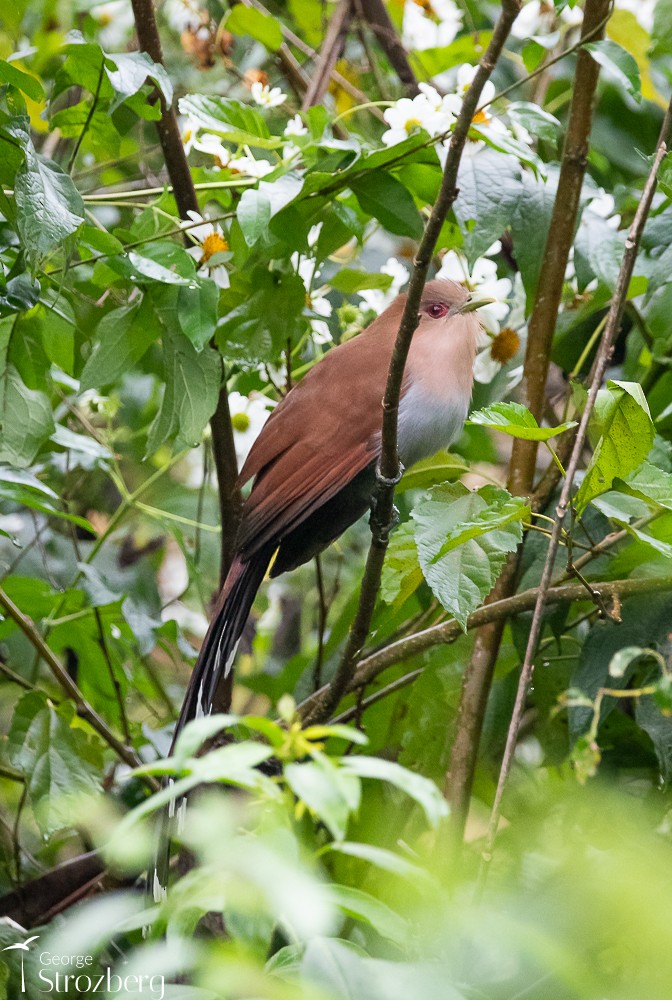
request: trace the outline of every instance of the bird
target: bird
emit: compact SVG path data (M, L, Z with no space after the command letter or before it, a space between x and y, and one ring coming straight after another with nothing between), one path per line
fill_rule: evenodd
M172 743L187 723L212 712L214 705L230 705L234 657L254 600L270 566L271 578L300 566L323 550L369 509L381 447L382 403L391 356L407 298L402 292L361 334L333 348L292 388L272 412L245 461L237 481L240 488L253 481L243 507L233 560L213 611L211 621L191 675ZM459 435L467 416L473 384L473 367L481 326L473 312L487 300L474 301L466 287L445 278L425 283L402 384L398 416L398 455L405 468L447 446Z

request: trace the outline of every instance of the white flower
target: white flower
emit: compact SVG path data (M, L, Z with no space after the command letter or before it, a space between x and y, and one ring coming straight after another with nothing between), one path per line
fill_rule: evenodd
M408 279L410 271L394 257L390 257L380 269L382 273L392 277L392 282L388 290L372 289L363 290L358 293L359 297L367 307L378 315L392 302Z
M234 443L239 466L242 466L270 414L274 402L261 394L252 392L248 397L236 392L231 392L229 396L229 404L234 435Z
M98 39L103 49L110 51L119 50L127 41L134 27L134 18L132 8L129 0L111 0L111 2L99 4L90 9L89 14L99 24Z
M227 166L231 159L231 154L229 150L223 143L220 137L213 133L205 133L199 135L195 134L191 142L192 147L214 158L213 168L217 169L221 169Z
M229 276L225 265L221 263L210 265L209 261L216 254L229 251L229 246L219 225L212 222L190 209L187 213L192 222L201 223L195 226L183 223L190 238L198 244L186 250L199 264L198 272L212 278L220 288L229 288Z
M453 95L442 96L432 87L426 84L420 84L421 93L412 99L402 98L384 112L384 119L390 127L382 136L382 141L388 146L404 141L414 130L422 128L433 137L448 131L454 121L459 110L460 101Z
M555 27L557 17L561 24L569 28L582 24L583 13L578 5L572 8L567 6L561 12L557 13L552 0L530 0L523 7L512 27L511 32L512 36L520 39L524 39L536 35L542 35L550 33ZM641 0L630 0L633 6L642 6ZM616 6L622 6L623 0L618 0ZM655 4L655 0L650 1Z
M586 211L592 213L605 220L610 229L618 229L621 221L621 216L615 212L615 202L613 196L605 191L600 187L586 208Z
M251 156L244 156L229 160L228 167L230 170L256 178L262 178L275 169L275 166L265 159L256 160Z
M517 332L511 328L507 327L490 339L486 347L477 354L474 363L474 379L481 384L491 383L503 366L509 363L516 355L520 349L521 341ZM509 371L507 389L511 389L521 380L524 366L520 365Z
M284 130L284 136L303 136L308 134L308 129L304 124L298 112L294 117L289 120Z
M478 258L470 270L465 254L457 250L450 250L444 256L437 278L448 278L461 284L471 291L477 293L477 298L491 298L497 301L480 308L478 314L482 325L489 334L497 334L500 329L500 322L508 315L509 305L505 300L511 295L512 283L508 278L497 278L497 264L486 257ZM492 255L498 253L501 248L500 243L496 243L485 253Z
M265 107L276 107L282 104L287 99L287 95L278 87L272 88L256 80L251 87L251 94L254 101L259 105Z
M492 116L484 105L488 105L494 99L496 92L495 87L491 80L487 80L483 88L479 100L479 106L483 108L475 114L471 123L482 128L487 127L492 133L506 134L507 130L503 123ZM457 71L456 87L460 105L476 74L478 67L470 64L463 64ZM469 137L464 149L464 155L471 156L480 151L485 145L485 141ZM448 147L450 143L450 136L444 142L444 146Z
M283 146L282 157L284 162L288 162L293 160L300 156L302 152L301 148L290 142Z
M196 31L203 23L203 13L209 18L206 12L202 11L194 0L165 0L163 11L169 25L176 33L181 34L186 30Z
M402 38L407 47L420 51L430 48L447 47L456 37L461 27L463 14L452 0L425 0L421 4L417 0L405 0L402 27Z
M332 315L332 305L325 295L326 286L314 290L313 286L320 274L316 260L310 256L303 256L295 252L290 258L292 265L303 282L306 289L306 304L308 309L312 314L328 318ZM312 337L315 343L322 344L330 342L332 338L328 323L311 317L311 327ZM309 230L307 238L308 245L311 249L316 245L323 223L318 223Z
M309 296L308 306L311 312L319 316L327 318L331 316L333 311L331 303L324 295L320 294L321 289L316 293ZM311 319L311 325L312 337L314 342L321 345L331 342L332 338L330 327L324 320Z
M179 121L180 134L185 153L188 156L195 144L200 127L196 121L188 117L181 117Z

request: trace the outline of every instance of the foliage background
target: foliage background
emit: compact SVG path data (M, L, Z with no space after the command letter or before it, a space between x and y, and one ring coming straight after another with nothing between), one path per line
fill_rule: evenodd
M434 267L496 297L473 400L475 417L453 449L406 473L397 494L401 525L393 535L366 654L387 657L385 674L343 702L337 721L358 729L302 732L292 709L333 674L355 607L370 531L359 523L313 565L262 589L238 668L233 707L237 744L195 759L205 728L191 730L173 770L186 782L218 781L245 788L245 796L205 796L191 807L183 837L198 863L153 913L153 940L142 943L139 894L113 889L73 910L65 882L30 884L35 906L28 920L19 888L97 845L120 880L138 874L152 853L147 778L160 776L177 710L233 529L234 504L214 475L235 449L240 460L273 403L335 343L358 332L400 288L438 190L445 150L435 128L410 130L398 68L360 5L334 69L297 120L306 88L330 54L329 23L341 7L310 0L271 6L165 3L156 9L166 68L139 54L130 4L17 3L4 10L0 40L0 261L0 519L1 620L0 873L8 913L27 927L49 924L53 951L94 954L100 963L193 982L165 989L176 996L595 997L667 996L669 827L672 502L670 164L664 160L605 387L598 399L578 502L555 569L558 581L579 580L573 599L548 606L494 857L480 855L529 630L530 602L508 618L500 641L474 641L477 610L523 536L514 589L521 594L540 583L554 490L535 514L512 486L509 443L577 419L632 221L671 90L672 8L666 0L607 9L606 41L591 42L600 73L571 261L562 261L562 293L542 410L500 406L502 400L530 400L529 367L519 386L541 276L551 266L547 238L572 98L580 27L576 9L527 4L493 73L487 109L474 124L459 176L459 195L441 230ZM495 4L391 2L387 8L417 81L431 80L458 105L499 13ZM485 648L496 665L472 774L456 792L451 750L465 727L461 687ZM174 102L202 219L186 218L183 191L172 191L156 129L162 113ZM402 641L444 621L452 641L417 647ZM193 937L200 917L222 913L228 936ZM18 968L12 951L0 961L0 988L16 994ZM255 767L272 754L283 766L272 780ZM229 396L233 436L222 425L222 379ZM24 932L4 922L1 943L23 941ZM396 115L408 137L382 138ZM548 442L564 458L572 430ZM536 474L557 466L542 448ZM580 579L606 584L601 602ZM472 776L471 810L461 853L462 829Z

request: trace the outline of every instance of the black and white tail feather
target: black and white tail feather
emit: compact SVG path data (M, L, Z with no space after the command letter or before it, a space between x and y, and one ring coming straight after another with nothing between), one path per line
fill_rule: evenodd
M170 751L171 755L180 734L189 722L211 714L217 696L219 710L226 710L232 684L232 668L240 640L257 592L263 580L276 547L273 543L262 548L245 561L236 558L229 572L191 676L179 718L176 725ZM186 812L187 800L184 796L177 802L174 798L160 816L155 859L148 878L148 893L156 904L166 897L171 840L182 831ZM173 778L168 778L167 785L173 785Z

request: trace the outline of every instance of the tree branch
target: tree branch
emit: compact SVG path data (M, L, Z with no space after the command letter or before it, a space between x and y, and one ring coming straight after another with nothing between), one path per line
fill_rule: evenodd
M340 3L332 15L321 50L302 103L302 110L306 110L320 101L327 90L335 65L343 50L349 28L354 16L354 9L352 0L340 0Z
M241 499L237 486L237 464L230 421L226 383L223 378L217 410L210 421L218 486L221 529L220 585L223 585L230 563L238 528ZM162 115L156 124L160 142L180 217L187 220L189 211L199 212L198 199L182 142L174 108L167 105L163 95L158 93ZM152 0L131 0L140 47L156 63L164 65L162 49Z
M418 83L404 47L395 29L383 0L355 0L361 17L366 22L373 32L379 44L397 75L411 97L419 93Z
M392 643L362 660L347 687L348 693L363 688L390 667L429 650L438 645L451 644L465 635L457 620L451 619L400 639ZM531 588L510 597L484 605L471 614L467 621L467 630L471 631L534 609L540 588ZM651 593L672 588L672 576L653 578L640 578L595 582L591 583L604 600L618 596L624 598L643 593ZM547 591L546 604L551 605L588 600L583 584L567 584L553 587ZM302 719L309 718L314 707L329 689L327 684L297 706Z
M561 298L564 277L575 230L581 189L584 178L594 99L599 67L584 48L580 47L569 120L556 196L533 309L529 323L523 383L523 400L540 420L542 411L551 344ZM485 712L505 622L498 619L477 637L471 659L464 677L450 767L451 816L457 840L462 838L468 808ZM532 489L536 458L536 443L514 440L510 467L508 487L514 493L529 494ZM608 17L610 0L586 0L583 27L579 45L601 34ZM497 602L509 597L515 592L518 576L519 554L512 554L487 601ZM557 482L554 472L545 485L550 492Z
M133 768L140 766L142 762L131 747L127 746L118 739L84 696L56 655L43 639L34 622L17 607L2 587L0 587L0 604L11 618L26 636L40 657L49 667L57 682L74 702L78 713L115 752L120 759ZM152 785L158 787L153 780Z
M492 72L520 8L520 0L503 0L501 12L490 43L464 99L452 136L438 196L428 220L415 258L405 305L390 364L383 403L381 454L377 475L377 485L372 505L371 526L372 537L361 587L359 605L348 637L343 655L328 690L322 693L309 712L308 721L314 722L328 717L349 685L368 634L380 583L382 569L394 516L394 488L401 475L397 447L398 411L403 375L412 337L418 324L419 304L436 243L443 223L458 194L457 177L461 157L471 123L483 88Z
M570 504L573 483L586 438L589 420L612 353L614 341L620 329L629 287L642 235L656 189L658 170L667 152L672 130L672 100L663 121L654 159L633 221L629 230L618 278L596 359L587 401L580 421L561 494L540 584L538 590L525 656L490 819L484 857L491 854L499 822L503 792L510 770L528 689L534 669L534 660L541 631L544 607L547 602L555 558L559 544L565 516Z

